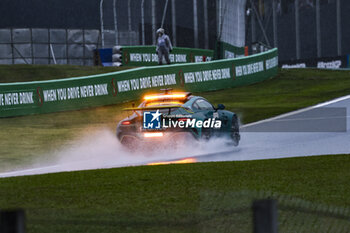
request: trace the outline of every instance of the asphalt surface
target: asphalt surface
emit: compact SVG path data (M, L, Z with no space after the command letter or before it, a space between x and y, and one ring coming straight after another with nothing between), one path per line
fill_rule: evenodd
M241 144L235 150L222 153L214 153L197 157L197 161L201 162L210 161L256 160L317 155L346 154L350 154L350 125L347 123L350 117L350 95L303 109L265 120L242 126L241 129Z
M241 141L239 146L235 147L215 141L210 143L202 150L196 150L193 148L185 148L184 154L178 153L169 157L167 153L164 153L160 156L143 156L139 157L135 156L132 160L120 160L116 161L112 158L108 158L105 163L101 163L101 159L80 159L76 161L55 164L48 166L32 167L28 169L21 170L4 173L0 173L0 177L18 176L67 171L119 167L127 166L144 165L151 163L192 162L227 161L249 160L270 159L292 157L335 154L350 154L350 128L347 122L350 117L350 95L349 95L311 107L250 124L241 126Z

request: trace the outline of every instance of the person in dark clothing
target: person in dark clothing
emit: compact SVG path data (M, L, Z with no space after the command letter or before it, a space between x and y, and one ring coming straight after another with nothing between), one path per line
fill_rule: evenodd
M170 64L169 56L169 52L173 51L172 50L172 45L170 40L168 36L164 33L164 29L163 28L159 28L157 31L157 46L156 51L158 55L158 64L162 66L163 56L168 64Z

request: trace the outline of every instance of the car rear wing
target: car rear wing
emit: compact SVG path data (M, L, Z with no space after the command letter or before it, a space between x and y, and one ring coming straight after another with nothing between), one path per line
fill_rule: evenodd
M190 109L186 108L181 105L164 105L162 106L154 106L138 107L125 108L122 110L127 111L135 111L133 112L139 111L156 110L165 109L169 109L169 111L174 108L181 108L185 110L190 113L193 113Z

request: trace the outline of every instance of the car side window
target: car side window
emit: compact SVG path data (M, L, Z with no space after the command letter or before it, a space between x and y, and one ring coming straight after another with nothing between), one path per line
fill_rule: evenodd
M195 110L200 110L200 109L197 103L195 101L192 106L192 109Z
M213 106L210 103L203 99L200 99L196 101L195 102L193 105L194 108L200 110L214 110Z

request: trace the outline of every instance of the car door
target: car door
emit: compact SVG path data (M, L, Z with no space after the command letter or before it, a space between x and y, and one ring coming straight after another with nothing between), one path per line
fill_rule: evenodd
M227 111L223 110L215 109L211 103L204 99L198 99L193 103L192 108L196 113L197 111L197 117L204 119L206 119L213 118L221 120L221 128L219 129L211 129L211 134L215 134L216 136L220 136L221 133L225 131L229 128L229 121L230 115Z
M219 117L218 114L212 104L211 104L206 100L202 98L198 99L192 104L192 109L195 113L192 115L198 120L203 120L203 121L207 119L217 118ZM206 138L209 138L214 135L215 131L214 133L215 130L211 128L208 129L204 128L199 129L200 130L202 135Z

